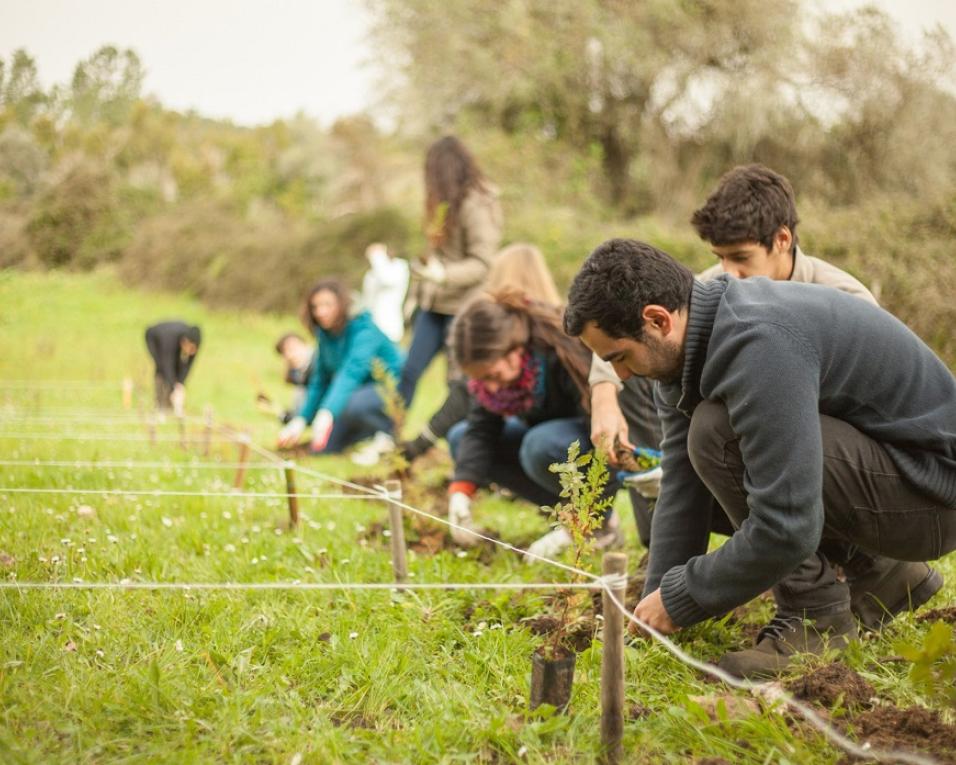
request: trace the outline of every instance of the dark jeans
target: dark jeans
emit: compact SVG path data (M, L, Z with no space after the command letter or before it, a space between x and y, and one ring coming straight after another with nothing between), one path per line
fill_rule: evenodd
M855 556L864 555L872 559L881 556L907 561L927 561L956 549L956 508L948 508L914 488L900 473L882 446L844 421L820 415L823 450L823 501L825 517L820 549L774 587L774 595L780 612L820 617L849 609L850 599L847 583L838 581L830 564L852 564ZM732 431L726 407L722 403L705 401L694 410L688 438L688 454L697 473L737 528L749 514L738 435ZM802 455L794 454L791 459L800 460ZM766 550L768 558L776 551Z
M548 467L553 463L566 461L568 447L575 440L579 441L583 454L591 451L589 420L584 417L556 419L529 426L517 418L508 417L495 448L496 458L489 471L489 479L537 505L553 506L560 501L560 482L557 474L550 472ZM453 426L446 436L453 458L456 458L461 440L467 428L467 420ZM620 485L613 479L606 487L605 496L613 497Z
M171 397L174 387L170 385L162 375L157 372L154 377L155 389L155 400L157 409L168 410L171 408Z
M374 383L369 383L357 389L350 398L344 411L335 419L332 431L323 454L339 453L352 444L370 437L379 431L391 433L393 424L384 411L384 406Z
M447 330L454 316L419 309L414 322L412 340L404 365L398 391L405 403L406 407L410 407L419 379L436 355L445 347Z

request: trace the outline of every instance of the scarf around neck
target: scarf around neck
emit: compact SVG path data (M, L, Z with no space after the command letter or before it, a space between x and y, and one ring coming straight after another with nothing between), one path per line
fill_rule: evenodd
M468 389L482 407L491 412L503 416L517 416L530 410L533 406L538 385L541 364L535 356L526 349L522 352L520 374L515 381L494 391L490 391L482 381L473 379L468 381Z

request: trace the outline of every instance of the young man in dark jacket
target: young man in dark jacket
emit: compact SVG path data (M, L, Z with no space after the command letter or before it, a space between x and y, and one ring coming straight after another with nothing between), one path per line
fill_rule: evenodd
M634 614L664 634L724 614L772 587L779 613L760 634L754 648L725 655L720 664L741 677L773 674L787 666L793 653L842 646L857 636L850 600L872 599L892 613L938 582L901 583L900 568L879 569L854 581L854 592L834 575L832 563L851 569L875 554L903 562L933 560L956 548L956 382L948 369L920 339L889 313L832 288L763 279L695 281L690 271L659 250L634 240L610 240L593 252L572 284L565 320L565 331L580 338L624 378L636 374L657 380L655 393L662 420L664 477L653 523L646 594ZM725 546L707 554L710 519L718 503L737 529Z
M185 380L190 371L201 342L201 329L197 326L189 325L181 321L168 321L159 323L148 328L145 334L146 344L155 364L155 391L157 408L164 410L172 408L178 416L183 413L185 401Z

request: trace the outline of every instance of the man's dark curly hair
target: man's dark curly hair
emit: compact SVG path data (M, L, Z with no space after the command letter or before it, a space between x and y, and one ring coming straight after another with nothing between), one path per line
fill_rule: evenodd
M691 223L701 238L713 245L720 246L756 241L768 250L772 249L774 236L781 227L787 226L793 235L793 250L797 244L796 226L799 221L792 186L785 177L760 164L734 167L722 177L717 188L702 207L692 214Z
M580 336L588 322L594 321L599 329L612 338L626 338L641 340L643 336L642 312L646 305L659 305L672 312L688 306L694 278L692 272L669 255L645 243L629 239L612 239L603 243L591 253L572 283L564 316L564 330L570 336Z

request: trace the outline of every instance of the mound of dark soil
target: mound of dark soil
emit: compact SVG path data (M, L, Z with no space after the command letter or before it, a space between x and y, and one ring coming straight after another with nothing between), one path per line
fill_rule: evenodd
M851 709L856 708L869 707L875 694L874 688L854 671L840 662L834 662L791 681L784 686L797 698L817 703L831 710L842 699L843 705Z
M940 762L956 764L956 727L943 722L937 712L919 707L911 707L904 709L888 706L878 706L853 718L850 723L860 743L868 743L872 748L909 750L929 754ZM859 760L852 757L844 757L840 765L847 765Z
M922 622L931 621L941 621L956 625L956 605L942 608L933 609L924 613L917 617L917 620Z

